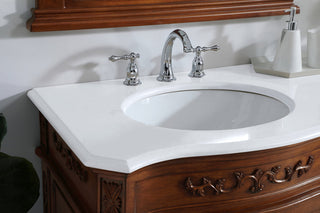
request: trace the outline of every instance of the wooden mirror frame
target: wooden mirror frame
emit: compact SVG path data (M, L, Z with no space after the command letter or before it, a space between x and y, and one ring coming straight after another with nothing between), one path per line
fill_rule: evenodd
M27 28L33 32L47 31L70 30L119 27L166 24L175 23L208 21L243 18L280 15L285 14L284 10L288 9L294 5L293 0L36 0L36 8L31 10L33 14L27 23Z

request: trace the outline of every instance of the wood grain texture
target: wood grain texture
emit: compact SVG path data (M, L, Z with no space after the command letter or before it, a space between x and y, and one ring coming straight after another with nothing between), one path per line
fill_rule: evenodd
M288 9L294 5L292 0L208 0L204 1L184 0L119 0L115 1L105 0L39 0L36 9L31 10L33 14L27 23L27 27L31 32L69 30L103 28L166 24L189 22L197 22L219 20L268 16L281 15L285 14L284 10Z
M246 153L199 157L183 158L162 162L148 166L129 174L108 171L85 167L46 119L40 115L42 122L48 125L41 125L41 133L49 137L42 137L49 142L40 144L47 147L50 152L46 152L47 148L39 147L35 152L42 158L43 166L43 184L45 212L55 213L66 212L107 213L209 213L233 212L237 213L241 212L304 213L320 212L320 138L284 147ZM66 162L66 157L61 154L61 149L67 149L74 160L79 162L82 171L87 171L87 179L80 178L76 170L71 170ZM191 185L197 188L192 189Z

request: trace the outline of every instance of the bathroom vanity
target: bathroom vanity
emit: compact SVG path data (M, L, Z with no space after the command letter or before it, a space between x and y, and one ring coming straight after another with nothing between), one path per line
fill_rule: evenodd
M28 96L40 111L41 145L35 151L42 158L43 177L44 211L52 213L64 212L107 213L167 213L260 212L320 212L320 101L318 97L320 90L320 76L287 79L255 73L250 65L243 65L206 70L206 77L199 79L189 78L187 73L176 73L177 80L169 83L155 81L155 75L141 78L142 84L135 87L122 85L122 80L106 81L38 88L29 91ZM203 115L211 112L206 109L211 100L220 107L210 106L215 117L222 120L211 126L212 117ZM187 107L199 102L203 108L191 112ZM233 92L245 93L236 102L229 94ZM203 95L202 91L221 91L223 95ZM228 113L234 116L231 122L221 125ZM176 100L181 100L182 105L178 107L176 103L169 105ZM156 108L158 102L162 107ZM258 111L266 105L263 111ZM189 91L197 93L185 93Z

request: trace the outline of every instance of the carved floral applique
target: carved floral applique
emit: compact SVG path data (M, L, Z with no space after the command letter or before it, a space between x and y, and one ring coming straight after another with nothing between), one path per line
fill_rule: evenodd
M285 167L285 177L282 179L278 179L277 176L279 172L281 167L279 166L272 167L271 170L264 171L261 169L257 169L251 174L246 174L240 171L234 172L233 174L235 177L236 181L233 187L226 189L224 188L224 184L227 180L223 178L215 180L211 180L208 178L202 177L202 184L197 186L193 184L190 177L187 178L185 182L185 188L190 191L195 195L197 194L203 197L206 196L205 188L211 188L217 196L222 193L228 193L233 191L238 188L241 188L242 183L247 180L249 180L252 182L252 186L248 189L252 193L256 193L262 191L264 188L264 183L267 179L270 183L274 183L278 184L287 182L291 180L296 173L298 178L309 171L312 165L314 160L314 156L309 156L305 166L302 165L302 161L300 160L296 163L294 167Z
M102 185L102 212L105 213L121 213L122 200L121 197L122 188L122 184L111 181L103 180Z

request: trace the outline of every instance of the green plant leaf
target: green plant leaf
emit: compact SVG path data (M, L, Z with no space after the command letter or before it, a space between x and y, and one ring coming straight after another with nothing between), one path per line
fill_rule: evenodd
M3 114L4 113L0 113L0 149L1 147L1 143L3 138L7 132L7 129L6 120Z
M38 176L31 162L23 158L17 157L12 157L6 154L0 152L0 209L1 213L24 213L28 211L35 203L39 196L39 189L40 185Z

